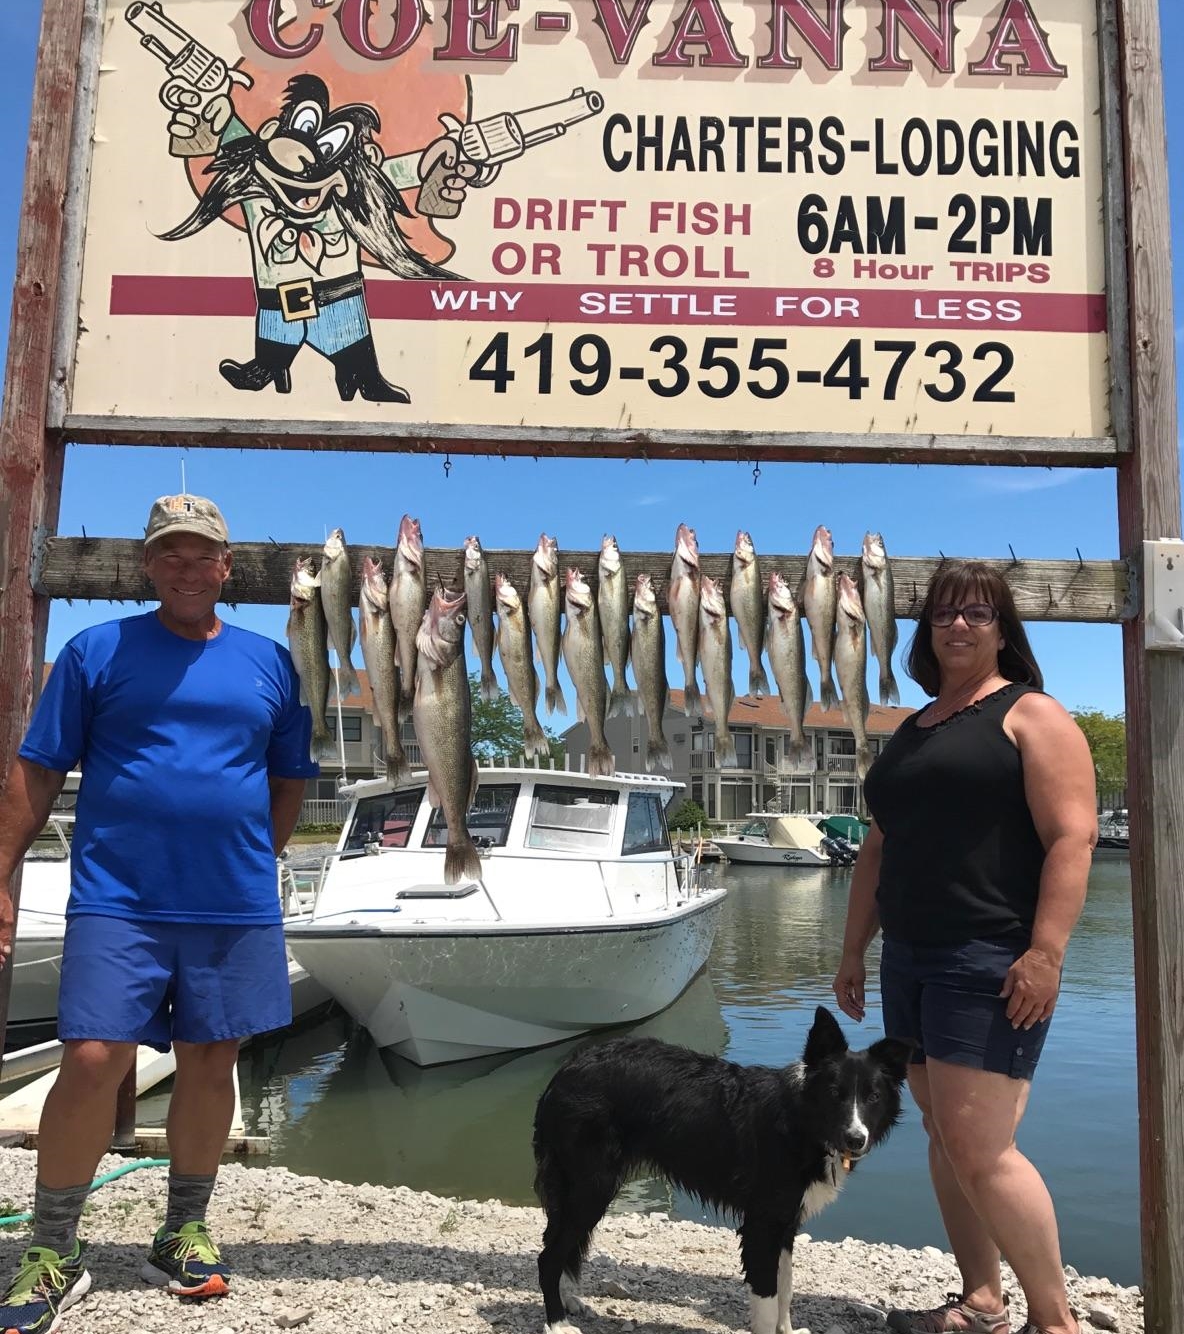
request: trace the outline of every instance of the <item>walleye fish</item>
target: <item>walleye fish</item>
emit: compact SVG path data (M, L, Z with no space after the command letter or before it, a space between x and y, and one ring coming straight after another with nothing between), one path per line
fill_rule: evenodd
M593 777L610 777L615 769L615 760L604 734L607 690L603 661L599 619L594 598L580 571L570 568L566 575L566 623L562 639L564 661L576 690L579 712L589 728L590 740L587 771Z
M687 717L702 717L702 707L696 672L698 654L700 585L699 555L695 531L684 523L678 526L667 597L669 614L675 633L678 656L684 672L684 711Z
M416 638L417 660L413 713L416 737L428 771L428 799L433 808L442 807L448 832L444 869L445 884L480 879L482 872L478 853L467 828L467 813L477 789L478 773L472 753L471 722L471 699L464 652L465 594L440 589L434 593Z
M704 680L715 721L715 750L717 765L721 768L736 768L738 763L735 745L729 730L728 719L735 698L732 680L732 648L730 624L722 590L717 582L708 576L701 578L701 591L699 611L699 652L703 667Z
M759 698L770 692L769 682L762 661L766 614L765 595L756 552L749 533L742 530L737 533L731 570L730 595L731 610L749 660L749 694Z
M832 709L837 701L832 673L833 648L835 635L837 592L833 556L833 541L829 531L821 524L815 531L804 577L802 601L811 633L812 651L820 672L820 701L824 710Z
M361 587L358 606L361 649L383 741L387 778L396 782L411 772L402 744L399 729L399 675L395 659L395 635L389 612L389 590L382 562L366 555L363 559Z
M396 654L401 677L399 708L401 720L410 716L416 680L417 638L428 603L421 524L418 519L404 515L400 523L392 576L389 588L389 607L396 638Z
M523 716L525 753L528 758L546 758L550 753L549 742L537 718L538 681L532 657L530 628L522 602L513 584L502 573L495 576L495 598L497 613L497 647L511 700Z
M869 704L866 680L866 623L864 609L855 583L844 573L838 576L838 596L836 614L835 658L842 697L843 712L857 744L856 771L861 781L865 778L871 763L871 754L866 729Z
M320 569L320 594L326 620L329 643L337 654L338 667L335 679L337 683L337 698L342 700L361 691L351 659L352 651L356 636L351 607L351 591L352 571L343 529L335 528L323 546L323 558Z
M804 717L812 696L806 670L806 657L801 609L792 589L781 574L772 571L768 579L766 644L783 711L789 723L790 733L789 757L799 769L811 755L811 747L804 731Z
M631 653L639 700L647 721L646 767L650 772L656 766L668 771L673 767L668 742L663 729L663 721L668 702L668 688L666 671L664 626L654 593L651 578L648 574L639 574L635 580Z
M566 716L567 706L557 677L560 654L561 632L561 600L557 539L543 533L540 538L532 559L530 584L528 594L528 614L545 680L545 703L548 714L558 712Z
M608 705L608 717L633 715L633 698L625 677L630 645L628 591L619 549L614 536L606 535L603 539L598 568L599 579L597 600L605 661L612 667L613 682Z
M290 649L300 682L300 702L308 706L312 716L311 758L315 761L331 752L331 741L326 718L330 679L327 627L320 595L320 578L312 558L301 557L296 560L290 586L290 611L286 631Z
M464 585L468 606L468 619L474 647L480 663L481 674L480 697L487 702L497 698L499 690L493 670L494 631L492 598L488 565L478 536L469 536L464 540Z
M873 652L879 664L879 700L882 705L899 705L899 693L892 669L892 657L897 641L897 630L893 575L881 534L868 532L864 537L858 582Z

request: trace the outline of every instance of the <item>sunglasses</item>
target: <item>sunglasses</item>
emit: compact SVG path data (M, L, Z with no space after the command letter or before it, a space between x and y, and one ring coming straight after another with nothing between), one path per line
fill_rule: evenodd
M998 610L986 604L971 604L959 607L946 604L935 606L930 613L930 621L933 626L943 628L951 626L960 615L968 627L986 627L998 618Z

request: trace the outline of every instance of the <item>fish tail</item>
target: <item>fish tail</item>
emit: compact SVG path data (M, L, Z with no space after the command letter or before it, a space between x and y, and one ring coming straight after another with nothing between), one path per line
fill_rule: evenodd
M686 682L684 690L684 712L687 717L702 717L703 713L700 692L697 684L692 676Z
M715 740L716 763L718 768L738 768L738 758L734 741L729 733L720 734L717 729Z
M480 859L477 849L470 836L465 832L455 840L448 843L445 854L444 875L445 883L451 885L463 880L480 880L482 875Z
M899 691L891 667L889 666L880 670L879 688L880 700L881 705L899 705L900 700Z
M592 744L589 751L588 760L588 772L591 777L611 777L615 771L615 758L608 745L602 742Z
M498 697L500 692L498 684L491 667L485 667L482 671L480 687L480 696L484 702L494 702Z
M404 778L409 776L411 771L405 752L400 748L396 751L388 751L385 762L386 775L389 780L396 783Z
M834 683L829 671L821 676L820 687L820 701L822 709L826 711L834 709L838 701Z
M646 756L647 770L652 771L657 767L668 772L672 770L672 759L669 747L663 734L649 739Z
M312 761L317 762L325 758L332 758L333 752L333 740L325 724L321 723L318 727L314 725L311 738L310 753Z
M857 775L861 782L865 779L872 763L872 757L869 745L866 743L858 748L856 756L856 769Z
M763 665L759 660L750 664L749 679L749 695L759 698L771 693L768 678Z
M812 761L811 768L815 767L813 763L813 749L808 739L803 736L800 740L791 740L788 753L788 757L796 769L801 770L804 766L804 762L808 760Z
M609 699L607 715L610 719L617 716L632 717L634 713L633 697L631 692L623 680L614 681Z
M550 715L556 712L567 717L567 705L560 685L556 682L545 687L545 703L547 711Z
M404 693L399 696L397 715L400 723L411 719L413 710L414 700L414 695L411 693Z
M550 753L550 744L538 721L524 720L524 748L527 758L546 758Z

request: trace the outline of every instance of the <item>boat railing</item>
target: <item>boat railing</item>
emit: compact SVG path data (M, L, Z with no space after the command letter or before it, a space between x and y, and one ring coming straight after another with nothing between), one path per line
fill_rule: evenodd
M385 848L372 843L361 849L340 849L322 856L315 889L310 903L305 899L298 899L299 915L315 914L324 891L332 863L343 858L378 857L392 854L428 856L444 851L437 848ZM688 899L696 898L705 891L700 879L701 864L694 852L673 853L658 864L673 869L679 894ZM605 867L651 865L636 855L589 858L584 856L572 857L572 861L595 861L611 916L615 913ZM543 859L538 853L515 852L498 848L497 861L522 861L536 864ZM504 920L483 875L478 881L497 921ZM294 874L285 867L280 880L291 879L295 890ZM670 906L670 883L667 875L665 881L666 906ZM479 848L479 853L486 859L491 849Z

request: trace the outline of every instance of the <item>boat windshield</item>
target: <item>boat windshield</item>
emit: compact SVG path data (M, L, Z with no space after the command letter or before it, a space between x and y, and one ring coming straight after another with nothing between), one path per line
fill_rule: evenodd
M73 821L62 821L51 819L38 835L25 854L25 861L40 861L63 862L69 859L69 842L73 832Z
M527 845L533 848L578 852L607 852L610 846L618 795L616 791L540 784L536 786Z
M649 852L669 851L670 845L665 819L663 802L656 792L630 792L628 800L625 834L622 852L625 856Z
M754 820L746 823L741 826L739 833L748 836L755 836L768 837L769 827L766 821L758 820Z
M469 834L479 846L500 847L506 844L512 815L519 790L518 784L482 785L478 790L473 804L467 812L466 821ZM423 841L423 846L429 848L443 847L447 845L448 835L447 825L442 808L435 808L432 813Z
M425 789L418 787L362 798L358 801L343 852L347 854L364 852L367 846L373 844L383 848L405 848L408 844L412 827Z

